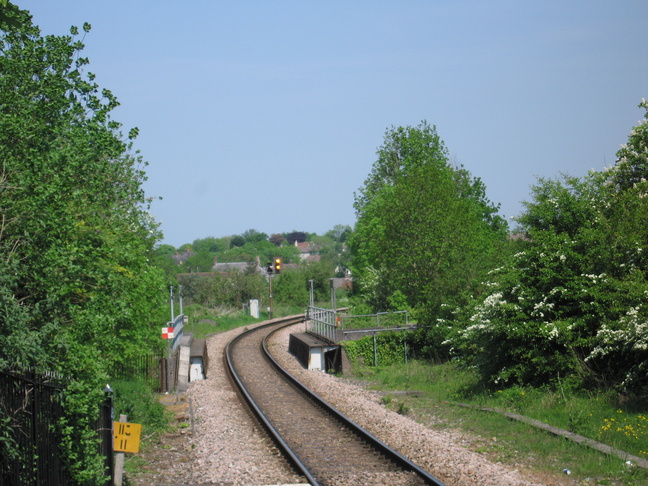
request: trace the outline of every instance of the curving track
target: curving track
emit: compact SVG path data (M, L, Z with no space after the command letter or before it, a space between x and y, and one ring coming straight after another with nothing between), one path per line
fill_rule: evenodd
M274 321L243 333L229 343L226 350L226 361L233 379L250 406L294 464L312 485L346 485L351 484L376 485L427 485L444 486L441 482L392 450L328 405L280 368L270 355L265 344L266 338L275 330L304 321L304 315Z

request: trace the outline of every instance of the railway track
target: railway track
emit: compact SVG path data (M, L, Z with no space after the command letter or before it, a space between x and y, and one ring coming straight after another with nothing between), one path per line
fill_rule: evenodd
M243 333L229 343L226 349L225 356L229 372L248 404L280 447L295 466L312 485L324 485L328 486L354 484L373 485L425 485L444 486L441 482L365 431L314 394L280 367L271 356L266 347L267 338L274 332L284 327L303 322L304 315L274 321Z

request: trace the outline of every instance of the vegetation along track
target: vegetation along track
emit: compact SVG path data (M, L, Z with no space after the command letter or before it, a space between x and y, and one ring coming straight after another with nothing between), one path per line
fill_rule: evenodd
M444 486L441 482L355 424L321 399L280 367L270 354L266 342L272 333L284 327L302 322L305 316L301 315L271 321L267 324L248 331L238 336L228 344L225 353L228 369L245 399L280 447L311 484L332 486L354 484L429 485Z

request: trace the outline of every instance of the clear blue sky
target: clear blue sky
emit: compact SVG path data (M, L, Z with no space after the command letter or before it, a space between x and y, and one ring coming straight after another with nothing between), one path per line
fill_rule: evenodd
M455 0L419 1L314 1L14 0L20 7L30 10L44 34L67 34L71 25L93 24L85 40L85 53L101 87L110 89L122 103L112 117L124 125L124 133L136 126L141 130L136 146L149 163L146 195L163 197L152 206L168 244L176 246L209 236L227 236L253 229L270 234L297 230L323 234L337 224L354 225L353 197L370 172L388 126L418 125L423 119L436 126L453 159L485 182L489 199L500 204L502 216L519 215L537 177L558 177L561 171L578 177L615 163L615 153L644 113L637 106L648 93L648 0L497 1Z

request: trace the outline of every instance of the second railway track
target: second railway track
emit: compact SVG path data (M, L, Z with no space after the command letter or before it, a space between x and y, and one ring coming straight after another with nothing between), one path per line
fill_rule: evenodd
M311 484L334 485L362 484L366 486L375 484L406 485L428 485L443 486L441 482L382 443L305 389L302 385L281 369L271 357L265 345L265 340L271 333L289 325L303 321L303 315L276 321L243 333L228 344L226 351L226 359L230 373L249 404L280 446Z

